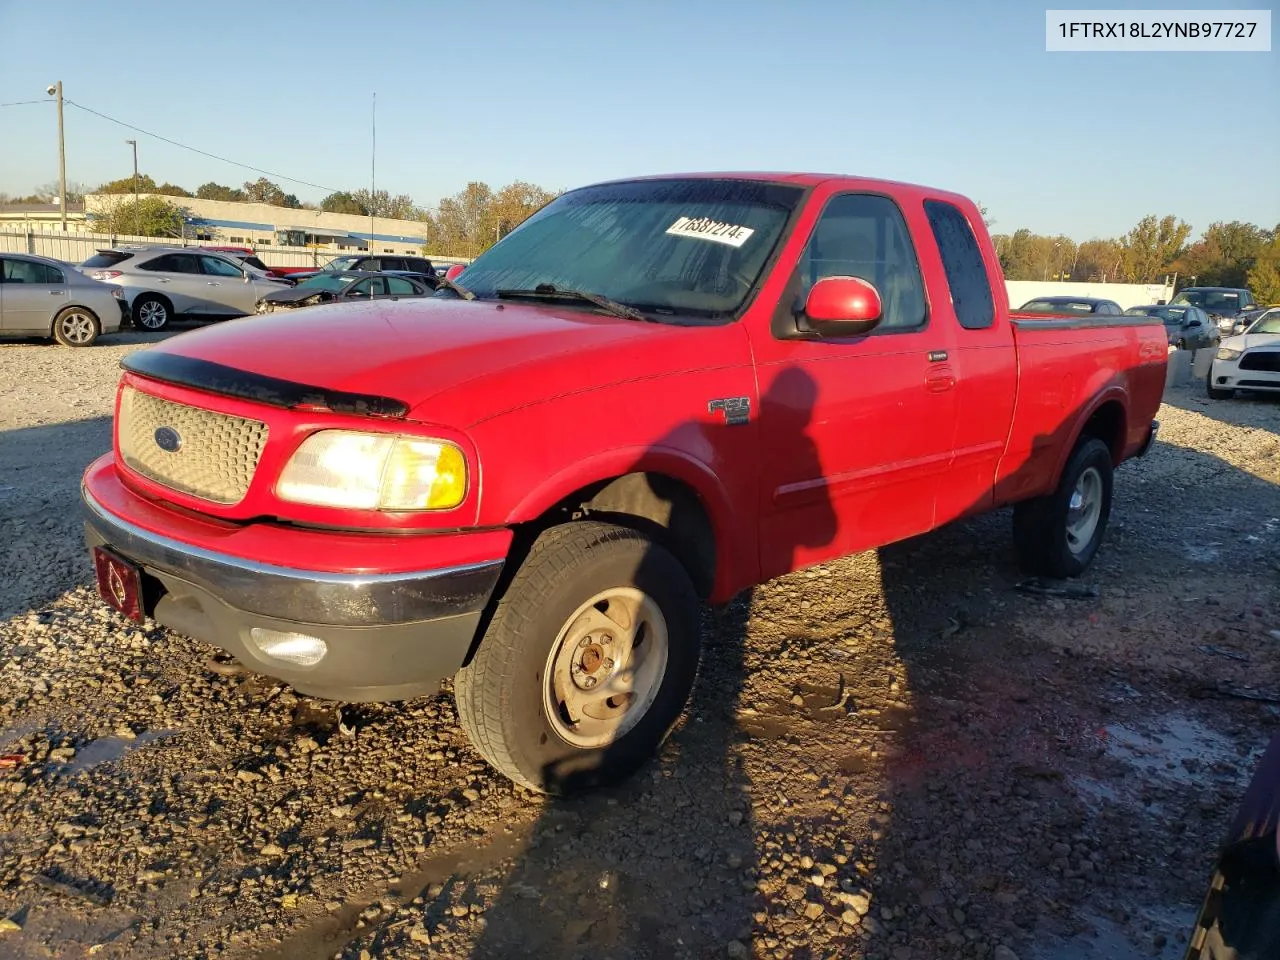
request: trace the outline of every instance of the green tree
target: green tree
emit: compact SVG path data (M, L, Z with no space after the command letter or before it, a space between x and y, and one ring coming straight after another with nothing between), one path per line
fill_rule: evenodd
M286 206L286 195L280 186L264 177L260 177L257 181L243 183L243 188L247 201L264 203L276 206Z
M343 191L332 193L321 200L320 209L324 211L334 213L367 216L369 211L353 197L351 193Z
M1189 278L1195 276L1197 285L1239 287L1244 286L1248 272L1270 238L1269 232L1251 223L1233 222L1214 222L1205 231L1201 239L1190 245L1174 264L1181 276Z
M1095 238L1079 244L1072 272L1072 280L1102 282L1115 282L1123 276L1124 250L1117 240Z
M1164 273L1172 272L1173 263L1178 259L1191 232L1191 226L1171 215L1160 218L1148 214L1120 240L1124 253L1124 272L1128 282L1145 283L1158 281Z
M495 222L495 237L505 236L531 215L555 198L555 194L540 187L523 181L516 181L500 189L493 199L493 215Z
M408 195L391 196L385 189L372 192L361 189L354 191L351 195L358 205L368 214L381 218L411 220L420 219L423 213Z
M97 194L133 194L135 190L135 178L131 175L102 184L93 192ZM139 174L136 179L137 193L142 194L154 194L158 192L158 186L152 177L146 174Z
M108 204L98 215L98 229L102 232L135 236L158 237L181 237L185 209L157 196L145 196L136 201L122 198L116 202Z
M497 221L493 214L493 192L486 183L473 181L457 194L441 200L435 214L426 216L429 240L426 245L429 253L462 257L476 257L496 241Z
M1269 243L1258 251L1255 261L1246 276L1247 287L1261 304L1280 304L1280 225L1272 235Z
M245 191L213 182L207 182L199 187L196 192L196 197L202 199L238 202L246 201Z

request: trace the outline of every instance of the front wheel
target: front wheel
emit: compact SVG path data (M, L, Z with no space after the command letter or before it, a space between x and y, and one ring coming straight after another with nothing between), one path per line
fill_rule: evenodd
M1218 389L1213 386L1213 373L1211 368L1209 374L1206 379L1207 389L1207 395L1210 399L1217 400L1226 400L1232 398L1235 391L1231 389Z
M1112 499L1113 471L1111 451L1103 441L1087 436L1078 443L1067 463L1056 489L1048 495L1017 504L1014 511L1014 540L1020 566L1029 573L1058 578L1077 577L1088 567L1101 543L1108 522Z
M607 524L584 522L551 528L537 539L501 599L471 662L456 675L455 696L461 722L476 749L498 770L517 783L544 793L564 795L624 779L657 751L681 713L692 688L700 650L700 603L686 570L672 554L643 533Z

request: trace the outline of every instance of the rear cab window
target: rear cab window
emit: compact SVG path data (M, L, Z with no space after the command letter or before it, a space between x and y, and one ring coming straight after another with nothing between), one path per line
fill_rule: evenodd
M962 328L972 330L985 329L993 326L995 315L994 302L987 269L971 225L962 212L954 205L946 201L926 200L924 206L943 264L957 319Z

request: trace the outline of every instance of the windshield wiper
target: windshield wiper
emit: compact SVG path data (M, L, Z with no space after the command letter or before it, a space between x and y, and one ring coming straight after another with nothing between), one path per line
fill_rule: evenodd
M543 283L531 289L497 289L496 296L501 299L510 298L529 298L555 300L575 300L590 303L618 317L649 322L650 318L638 310L596 293L569 289L561 289L551 284Z
M441 277L437 279L436 289L444 288L452 291L465 300L473 300L477 298L473 292L448 278Z

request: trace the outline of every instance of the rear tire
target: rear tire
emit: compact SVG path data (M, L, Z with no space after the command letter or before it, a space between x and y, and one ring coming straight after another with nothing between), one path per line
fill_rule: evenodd
M79 307L68 307L58 313L53 322L52 329L53 337L59 344L69 347L86 347L92 345L101 333L101 328L98 318L89 310Z
M455 677L455 698L462 726L478 752L501 773L527 788L554 795L567 795L625 779L658 750L682 712L691 691L699 659L701 605L686 570L671 553L640 532L607 524L582 521L553 528L538 536L501 599L472 659ZM623 691L604 697L606 689Z
M1014 542L1019 564L1027 573L1055 578L1069 578L1081 575L1093 559L1105 533L1112 501L1113 471L1111 451L1104 442L1094 437L1085 437L1079 442L1069 458L1055 490L1048 495L1016 504L1014 512Z
M134 326L140 329L152 332L159 332L168 326L172 316L173 310L171 303L164 297L154 294L146 294L137 298L134 302L132 311Z

